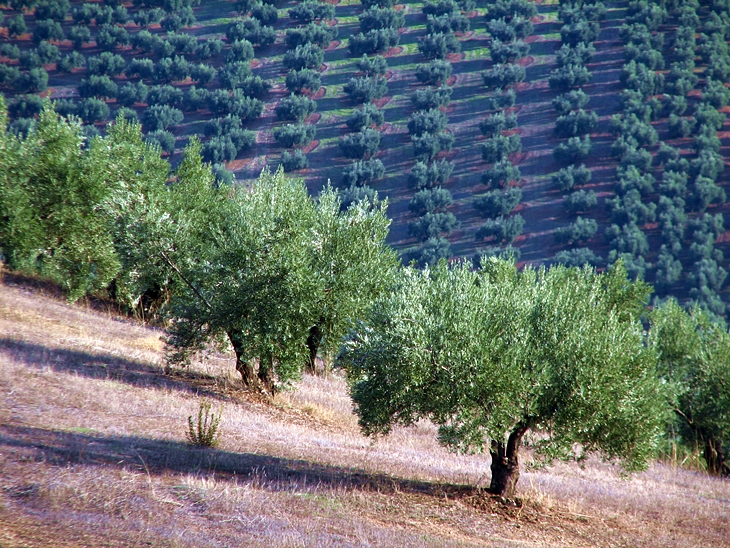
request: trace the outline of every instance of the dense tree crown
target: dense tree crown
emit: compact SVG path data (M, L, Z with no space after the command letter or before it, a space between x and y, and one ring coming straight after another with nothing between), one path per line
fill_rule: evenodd
M645 344L643 328L639 318L650 290L644 283L630 283L620 263L603 275L588 269L558 267L518 272L512 262L487 258L476 271L468 261L449 268L444 261L429 271L405 270L399 288L380 299L369 314L350 331L337 360L347 371L360 424L366 434L387 434L394 424L411 424L424 417L439 425L439 442L462 451L490 449L493 461L491 490L511 497L518 477L518 450L523 437L529 430L539 433L534 446L546 458L578 456L597 450L608 458L620 458L628 469L642 468L650 458L662 420L662 403L655 373L655 356ZM581 453L573 455L576 443L581 444Z

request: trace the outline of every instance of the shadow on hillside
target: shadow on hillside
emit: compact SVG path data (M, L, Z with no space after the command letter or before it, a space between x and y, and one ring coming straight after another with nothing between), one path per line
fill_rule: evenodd
M198 384L213 384L217 382L216 378L210 375L186 372L177 373L180 377L165 375L162 369L158 366L105 353L96 353L60 348L51 348L38 344L6 338L0 338L0 353L8 355L13 359L39 369L49 367L55 372L72 373L89 378L113 380L136 386L160 388L201 395L220 400L222 395Z
M289 459L255 453L240 453L208 448L198 448L183 443L132 436L110 437L72 432L62 432L31 427L2 425L0 429L0 451L8 458L38 461L61 467L69 465L107 466L122 469L134 468L151 475L176 474L214 473L218 481L247 479L256 482L257 486L274 491L304 491L314 488L377 491L383 493L401 492L442 497L446 495L461 496L477 493L477 488L465 485L445 484L403 479L381 474L368 473L362 470L321 464L299 459Z

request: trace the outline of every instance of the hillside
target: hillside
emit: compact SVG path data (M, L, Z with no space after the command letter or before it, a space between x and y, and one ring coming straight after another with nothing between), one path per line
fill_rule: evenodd
M23 1L4 5L2 92L8 95L16 132L26 130L38 105L24 100L21 92L34 91L58 101L59 112L80 114L98 132L117 113L139 118L175 165L190 135L200 135L207 144L207 158L234 172L240 182L256 177L263 167L280 165L283 154L305 154L309 167L291 164L292 173L305 179L313 193L329 181L345 191L354 179L360 193L371 187L388 200L393 223L389 242L403 253L404 260L471 256L513 248L521 261L537 264L557 261L602 266L622 256L631 272L656 285L658 294L696 300L721 317L726 314L728 232L716 216L727 213L726 196L729 184L730 126L727 121L730 25L724 1L668 4L636 1L611 1L578 16L554 0L531 2L405 2L337 0L326 3L333 11L313 26L336 35L320 38L322 57L311 66L319 81L315 89L297 89L298 97L314 100L317 109L293 120L317 131L285 144L275 131L287 124L276 112L289 95L287 54L295 38L303 43L317 38L296 38L308 19L295 19L289 11L303 3L283 0L274 4L243 1L83 3L60 1L22 9ZM360 32L384 23L363 19L367 5L391 14L391 46L373 48L384 57L383 89L372 98L354 100L346 93L350 78L363 76L359 55L348 48ZM424 135L447 141L423 154L414 149L409 123L417 109L411 100L415 92L441 89L438 85L450 86L450 99L438 105L440 129ZM374 149L347 159L340 143L354 135L346 120L366 102L382 111L383 123L364 124L378 135ZM522 39L498 43L517 49L499 58L486 20L505 4L508 24L519 20L519 9L535 5ZM420 154L425 167L452 163L448 176L414 188L410 176ZM497 85L487 85L483 76L497 66L522 67L525 76ZM570 137L587 137L593 146L565 161L552 153ZM342 177L360 156L369 168L382 161L382 174ZM419 67L431 67L449 65L443 79L426 84L418 78ZM485 174L505 162L520 172L486 185ZM488 117L502 114L513 120L491 134L480 126ZM582 99L557 113L553 101L567 93L582 93ZM430 52L422 45L438 33L449 43L443 51ZM565 170L585 164L588 180L565 181ZM556 131L558 118L587 120L585 127ZM220 89L233 96L250 100L221 106ZM149 112L156 105L177 110L179 116ZM47 84L31 77L33 69L48 74ZM513 147L488 154L482 151L485 145ZM130 90L141 82L147 87L143 97ZM595 50L577 62L575 51ZM253 49L232 44L252 41ZM90 84L93 74L107 80ZM593 30L580 34L579 25ZM144 69L144 58L155 61Z
M435 428L426 422L378 440L368 440L359 433L344 382L337 373L326 377L305 376L295 389L266 401L242 391L230 356L213 354L186 370L163 371L161 332L133 322L99 306L68 305L49 288L7 275L0 289L0 390L0 545L5 546L416 546L591 546L698 547L727 545L730 535L730 483L667 464L653 464L648 471L625 478L613 466L590 459L582 468L573 462L523 471L517 503L496 501L480 489L489 483L489 457L453 455L435 444ZM196 414L201 397L223 411L220 444L216 449L194 449L185 440L187 415Z

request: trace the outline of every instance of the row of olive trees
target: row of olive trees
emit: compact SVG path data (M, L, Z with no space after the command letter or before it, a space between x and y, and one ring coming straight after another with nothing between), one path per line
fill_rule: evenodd
M601 1L586 2L561 2L559 17L562 22L561 33L562 45L556 56L558 67L550 72L549 87L562 93L553 100L553 105L558 114L554 131L558 136L567 139L554 149L554 158L567 166L560 169L552 179L563 193L563 204L567 211L575 219L569 225L559 228L554 234L556 242L571 246L557 255L555 260L570 265L588 264L597 265L601 260L590 249L584 246L597 232L598 226L595 219L585 216L597 203L597 197L594 191L581 188L591 180L591 172L583 162L590 153L591 147L589 134L596 129L598 118L595 113L586 108L590 97L581 88L591 80L592 76L586 65L591 61L595 51L593 44L597 39L600 31L600 21L605 16L606 8Z
M313 368L316 355L333 353L351 318L357 317L374 296L391 283L398 261L396 253L384 244L390 222L385 214L386 203L364 200L342 210L338 194L328 187L314 200L302 182L266 172L248 187L216 185L210 166L202 162L200 141L192 139L170 184L170 167L154 145L145 144L138 124L118 119L103 138L93 139L86 149L78 120L60 118L47 103L36 127L23 139L5 131L6 115L0 121L0 247L8 267L53 279L66 287L70 301L91 293L110 292L120 302L134 309L156 294L169 322L170 359L181 363L209 344L228 344L236 354L236 366L246 384L272 392L296 379L305 367Z
M658 258L655 282L659 291L666 292L681 278L683 267L680 256L684 239L689 249L688 257L693 269L686 275L692 300L721 317L726 314L727 306L719 295L727 276L727 271L722 267L723 253L713 245L715 241L724 230L724 220L721 214L706 214L706 208L726 202L725 192L716 182L724 167L719 151L717 132L723 125L725 116L717 110L728 104L730 92L717 78L724 78L726 64L720 59L728 57L727 45L723 37L730 28L722 3L714 3L703 25L695 13L699 5L689 2L677 9L680 26L672 44L672 60L666 86L672 94L665 94L664 114L669 114L669 138L686 137L689 130L693 136L694 159L682 158L681 149L661 144L658 159L665 166L659 189L660 196L658 214L664 242ZM703 82L701 99L695 103L689 96L689 92ZM696 55L706 66L701 79L694 73ZM694 116L682 116L694 102Z
M154 147L144 143L139 125L120 120L85 149L79 123L59 118L50 107L42 111L38 125L24 140L5 132L6 116L0 116L0 244L7 266L49 277L67 285L70 299L114 288L116 299L133 306L146 294L162 294L169 327L170 360L183 362L210 345L226 346L235 352L237 369L247 385L270 391L292 383L319 353L327 355L340 348L337 363L346 369L360 423L367 434L387 433L394 423L410 424L427 417L439 426L439 442L458 450L489 450L492 455L492 492L512 497L519 475L520 445L527 435L542 458L583 458L593 451L622 461L628 470L646 466L670 412L684 420L688 441L701 442L710 471L727 474L728 398L730 335L695 309L690 315L671 302L651 313L648 336L643 322L650 286L629 280L620 262L604 273L563 267L517 270L512 262L489 258L476 270L466 261L449 267L444 260L425 272L399 266L396 254L385 244L389 223L382 202L360 201L343 211L336 192L327 188L314 200L301 182L265 172L248 187L219 187L200 155L201 145L193 139L170 183L169 165Z
M671 14L680 23L669 44L664 44L664 35L656 31L658 25L670 15L664 8L646 11L640 1L630 5L631 23L621 30L626 44L626 63L622 72L622 81L628 89L622 95L624 114L612 120L612 129L618 137L612 148L621 161L616 198L608 201L614 223L609 232L614 247L622 246L634 257L625 259L636 275L642 275L650 265L643 256L649 252L647 240L636 227L641 224L658 220L663 241L657 256L655 284L660 294L668 294L683 277L683 260L688 260L692 266L686 276L692 300L721 317L726 314L726 306L719 294L728 275L721 265L723 253L714 247L714 241L724 229L722 216L706 214L707 207L725 202L727 196L716 181L723 169L716 132L724 123L724 115L717 111L728 102L728 90L714 78L722 75L723 65L716 56L728 51L723 38L727 26L718 14L723 13L722 4L714 5L703 23L697 15L700 5L696 2L687 2L673 7ZM693 134L694 159L683 157L682 148L660 143L656 158L663 171L658 186L652 174L652 157L646 148L658 143L658 135L650 122L666 115L669 139L685 138ZM699 77L695 69L695 59L698 55L702 62L718 61L717 68L709 65ZM664 68L663 46L671 62L666 77L654 71ZM702 83L704 88L698 102L688 94ZM658 204L647 201L656 188L659 195ZM683 116L694 106L694 117ZM662 102L655 96L664 91Z
M649 200L654 192L654 178L652 174L652 156L649 149L658 142L658 134L650 122L659 116L661 110L657 96L664 90L664 76L658 71L665 66L661 49L664 35L656 30L667 18L666 8L639 0L630 3L627 13L627 21L619 31L624 43L624 63L620 76L622 87L622 113L611 118L610 128L616 138L610 151L618 159L617 180L615 187L616 196L606 201L612 224L605 232L610 248L609 261L621 257L632 276L644 278L646 270L652 266L647 260L649 245L643 226L656 220L656 205Z
M385 168L381 160L374 157L380 149L381 134L380 130L385 120L384 112L371 101L382 97L387 91L387 83L385 79L387 68L387 60L381 55L369 56L365 53L356 64L360 75L351 78L345 87L351 101L356 104L361 104L347 117L346 124L351 133L342 137L339 142L340 148L344 156L354 161L343 169L342 183L346 189L342 192L344 205L366 197L372 197L375 192L370 185L385 176Z
M283 60L284 67L289 71L286 78L286 84L291 94L280 101L276 108L277 118L288 123L274 129L274 137L279 145L293 151L285 150L281 158L281 165L285 171L293 171L306 168L309 164L302 148L307 146L316 136L315 125L303 123L317 108L316 101L310 97L320 89L321 84L318 71L323 62L324 55L323 51L337 35L339 28L331 23L335 13L333 5L308 0L298 4L289 10L289 18L299 26L287 30L285 39L288 49Z
M487 30L490 36L490 55L494 66L482 75L486 86L495 92L489 100L490 114L480 122L479 127L486 140L482 145L482 159L492 165L483 172L481 181L489 190L474 201L474 208L488 220L477 229L475 236L478 241L486 240L493 245L480 252L487 255L500 254L506 251L517 259L520 251L510 246L521 233L525 222L520 214L512 214L522 199L522 192L519 187L521 176L519 168L510 161L509 156L520 152L522 147L516 115L509 110L515 105L516 94L512 87L525 79L525 69L517 62L526 57L530 48L526 41L533 31L531 19L538 12L534 3L523 0L515 0L507 2L499 2L488 7L486 16Z
M395 9L391 1L362 1L364 9L358 16L360 32L349 37L348 48L351 56L361 56L356 65L358 72L345 85L343 89L352 103L361 106L353 111L347 119L346 124L351 133L342 137L338 143L344 156L353 162L343 169L342 185L346 188L343 192L343 205L376 194L370 185L385 176L385 168L382 161L373 157L379 152L382 135L380 129L385 121L384 112L374 103L386 95L388 90L387 79L388 64L383 54L399 44L399 29L405 25L404 13Z
M409 209L418 218L409 224L409 231L422 245L416 256L422 264L434 264L441 259L451 256L451 247L446 237L458 227L459 223L449 208L453 202L452 194L443 186L453 172L453 163L444 158L436 159L453 148L454 134L447 129L448 118L444 111L449 102L452 90L447 84L453 69L447 55L461 52L461 46L458 37L470 29L470 21L466 14L474 8L472 1L437 0L425 2L422 10L426 18L426 35L418 39L418 49L428 62L417 67L415 75L418 81L426 87L415 91L411 99L415 109L407 123L416 162L409 175L409 186L416 191L409 204Z

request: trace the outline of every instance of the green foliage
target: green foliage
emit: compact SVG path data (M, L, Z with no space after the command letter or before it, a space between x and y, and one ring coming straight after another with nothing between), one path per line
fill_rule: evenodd
M379 131L370 128L366 128L358 132L347 135L341 138L339 142L340 147L343 153L346 158L360 159L374 155L379 150L381 135Z
M597 231L597 223L595 219L582 217L578 216L576 220L568 226L560 228L555 233L555 238L558 243L571 245L578 243L583 243L591 239Z
M286 35L286 42L289 49L293 49L300 45L311 43L323 48L328 47L330 43L337 35L337 27L324 24L310 23L305 27L288 29Z
M554 183L558 186L561 191L566 191L571 190L577 186L582 186L590 182L592 175L591 171L583 163L579 166L571 165L566 168L562 168L552 179Z
M381 99L387 92L387 83L384 77L352 77L343 88L345 92L353 103L368 103L375 99Z
M658 357L657 373L668 385L667 396L669 405L682 427L682 441L689 445L697 444L701 446L708 469L711 473L726 475L730 473L723 448L723 443L730 436L730 392L725 388L730 380L730 336L725 328L711 321L707 313L696 308L687 313L673 299L655 309L651 317L650 342Z
M357 63L357 68L366 76L372 77L377 76L384 76L386 73L388 65L386 59L380 55L369 57L366 53Z
M595 112L586 112L582 110L577 110L558 117L555 127L555 133L562 137L571 137L580 136L591 132L596 128L598 121L598 117Z
M296 146L300 147L309 144L314 138L316 134L316 127L312 124L288 124L274 129L273 134L275 139L279 145L288 148Z
M289 70L315 69L319 69L323 62L323 52L321 48L313 44L306 44L298 46L293 50L289 50L285 55L283 61L284 67Z
M309 69L303 69L301 70L290 70L287 75L285 81L287 89L292 93L301 94L307 91L313 93L319 90L321 86L321 79L319 74L317 71Z
M434 34L429 34L418 39L418 50L428 59L445 59L446 55L450 53L457 53L461 51L461 46L455 35L451 32L445 33L442 32Z
M525 69L519 65L513 64L507 64L505 65L497 65L482 74L484 84L489 88L501 89L523 81L525 78Z
M479 127L482 134L487 137L492 138L499 134L504 130L513 129L517 127L517 120L516 115L512 114L506 115L501 110L496 113L490 115L479 123Z
M488 192L484 195L476 199L473 204L475 209L482 215L488 217L496 217L508 215L520 202L522 198L522 191L517 187L511 187L504 190L496 190Z
M447 61L438 59L434 59L427 65L419 65L416 71L416 77L422 84L429 85L439 86L446 83L452 72L452 65Z
M90 75L106 75L112 77L120 75L124 72L127 65L123 57L118 54L114 54L109 52L104 52L99 55L87 58L87 69Z
M395 265L395 255L383 245L389 223L380 204L353 204L343 213L336 193L326 188L315 203L303 183L288 180L281 172L274 175L265 172L248 188L235 186L218 191L205 181L178 171L179 182L171 190L179 202L181 220L186 228L174 234L178 242L167 255L186 283L172 304L173 326L169 340L175 360L184 360L203 345L225 336L237 355L237 367L245 382L271 391L296 379L308 359L309 337L316 339L315 350L332 348L343 334L349 318L367 304L378 288L389 285L389 265Z
M307 24L316 20L325 20L334 18L335 13L334 6L313 0L304 0L288 10L289 17L296 20L301 24Z
M188 416L188 428L186 435L189 442L194 445L204 447L214 447L218 445L219 427L222 414L222 408L217 415L211 411L211 403L203 399L200 403L197 418L195 421L192 416Z
M436 34L440 33L445 34L460 32L463 33L468 31L470 27L470 21L464 14L458 13L446 13L437 16L429 15L427 17L426 29L428 34Z
M395 424L410 425L425 417L439 426L439 441L457 451L480 451L490 446L494 461L491 491L513 497L519 444L528 429L540 434L535 450L546 459L580 457L599 451L607 458L621 458L627 470L643 469L651 458L663 415L660 388L654 374L655 356L644 344L644 330L639 318L650 290L643 283L629 283L620 264L604 274L555 266L549 270L526 268L520 273L509 261L490 259L477 271L467 262L448 267L444 261L423 272L406 268L400 286L382 297L370 313L349 332L337 360L346 369L360 425L367 435L387 434ZM504 484L500 481L503 464L512 466L510 476Z
M408 130L411 135L420 136L426 133L435 134L445 129L447 122L447 118L445 113L438 109L434 109L426 111L417 111L412 114L408 122Z
M513 134L508 136L502 135L498 135L487 140L482 146L482 157L484 161L491 163L505 161L508 155L522 151L521 139L518 134Z
M555 149L553 153L555 159L561 163L576 164L587 157L590 153L592 147L589 136L585 135L584 137L571 137L565 142L560 143Z
M277 105L275 109L277 118L281 120L291 120L302 121L316 110L316 102L304 96L291 95L282 99Z
M591 61L595 53L595 47L591 44L587 44L582 42L572 46L565 44L556 52L556 60L559 67L585 65Z
M0 206L3 210L0 228L0 243L6 263L12 268L38 274L56 281L67 288L69 300L76 300L88 292L102 290L115 277L120 267L106 220L98 215L98 210L109 194L108 185L87 168L87 161L81 154L83 139L78 122L60 119L48 103L41 113L37 125L31 127L26 138L17 138L5 133L4 103L0 102L3 114L0 138Z
M164 130L169 128L178 126L183 121L184 117L183 113L179 109L166 105L152 105L145 110L144 115L145 123L150 130Z
M371 159L367 160L359 160L347 166L343 170L343 183L347 186L365 186L381 178L385 175L385 168L381 160L377 159Z
M372 104L364 104L362 107L353 111L346 121L348 128L353 131L360 131L365 128L380 127L384 122L384 112Z
M489 19L487 23L487 31L493 39L497 39L506 42L516 39L523 39L532 34L534 28L532 23L529 19L525 19L521 17L517 17L506 20L503 18Z
M272 26L278 19L278 11L275 6L267 3L263 3L259 2L253 6L251 13L251 17L257 19L263 25Z
M226 36L230 42L237 40L247 40L253 44L257 44L262 47L271 46L276 40L276 33L272 27L262 25L259 19L249 18L239 21L231 25L226 32Z
M227 64L239 62L247 62L254 58L254 52L253 45L247 40L243 39L241 40L237 40L232 43L226 57L226 62Z
M27 28L24 18L22 14L18 14L13 17L9 18L6 23L8 29L8 33L11 38L17 38L26 32Z
M39 93L45 91L48 86L48 73L42 68L32 68L26 72L19 73L15 72L11 76L15 90L22 93L31 92Z
M411 100L416 110L428 110L448 105L453 89L447 86L440 86L442 87L435 88L419 89L415 91L411 98Z
M430 213L440 213L445 212L446 208L453 203L453 199L451 193L446 189L439 187L434 188L424 189L415 193L409 204L409 210L415 214L421 216Z
M588 69L583 65L566 65L551 71L548 80L550 88L560 91L566 92L576 87L580 87L586 84L591 80L592 76Z
M452 213L448 212L438 212L434 213L427 213L409 224L409 231L410 235L421 241L425 241L431 238L436 238L444 234L449 234L454 230L459 227L460 224Z
M492 167L488 169L482 174L481 181L485 186L492 188L500 187L504 188L513 182L519 182L521 179L521 174L519 168L515 166L508 160L503 160L495 163Z
M397 29L391 28L384 28L380 29L374 29L364 33L360 33L351 35L348 40L348 48L351 56L359 56L366 54L384 53L390 48L398 45L400 38Z
M158 130L147 133L145 137L145 142L159 147L161 151L167 152L168 154L172 154L175 149L175 137L170 132L163 130Z
M445 184L453 171L454 165L443 158L442 160L429 163L418 161L411 170L409 174L408 181L409 187L417 189L431 188L435 186Z
M524 225L524 220L520 214L517 214L509 217L502 216L489 220L478 229L475 234L475 238L479 240L495 238L497 243L502 244L511 244L522 232Z
M597 198L595 192L591 190L587 191L583 190L578 190L564 197L564 201L563 202L564 206L569 213L573 215L584 212L597 205Z
M508 43L504 43L497 39L494 39L490 46L490 53L493 63L497 64L512 63L524 57L528 54L530 48L528 44L521 40L516 40Z
M76 113L85 123L90 124L106 121L110 115L110 110L107 104L103 101L97 98L86 98L77 105Z
M38 44L43 41L58 41L63 40L65 36L62 28L59 22L57 22L51 19L37 20L32 35L32 40L34 44Z
M389 29L397 29L405 25L405 18L402 12L391 8L370 7L359 15L360 31L366 33L372 30Z
M418 252L419 263L424 266L437 264L441 259L448 259L451 255L451 247L449 241L442 237L432 237L425 241Z
M282 155L281 164L285 172L300 170L308 167L309 163L304 153L299 148L290 153L286 150Z
M425 162L433 160L440 152L451 150L455 139L453 134L449 132L443 131L435 134L429 133L424 133L420 135L412 135L411 139L414 149L414 155L418 161Z
M82 79L78 87L79 95L84 98L89 97L114 98L118 95L118 88L117 84L105 75L100 76L92 75L87 79Z
M593 252L590 248L585 247L581 247L568 250L564 250L556 254L554 258L554 263L562 264L568 267L583 267L587 265L590 267L599 267L603 260Z

